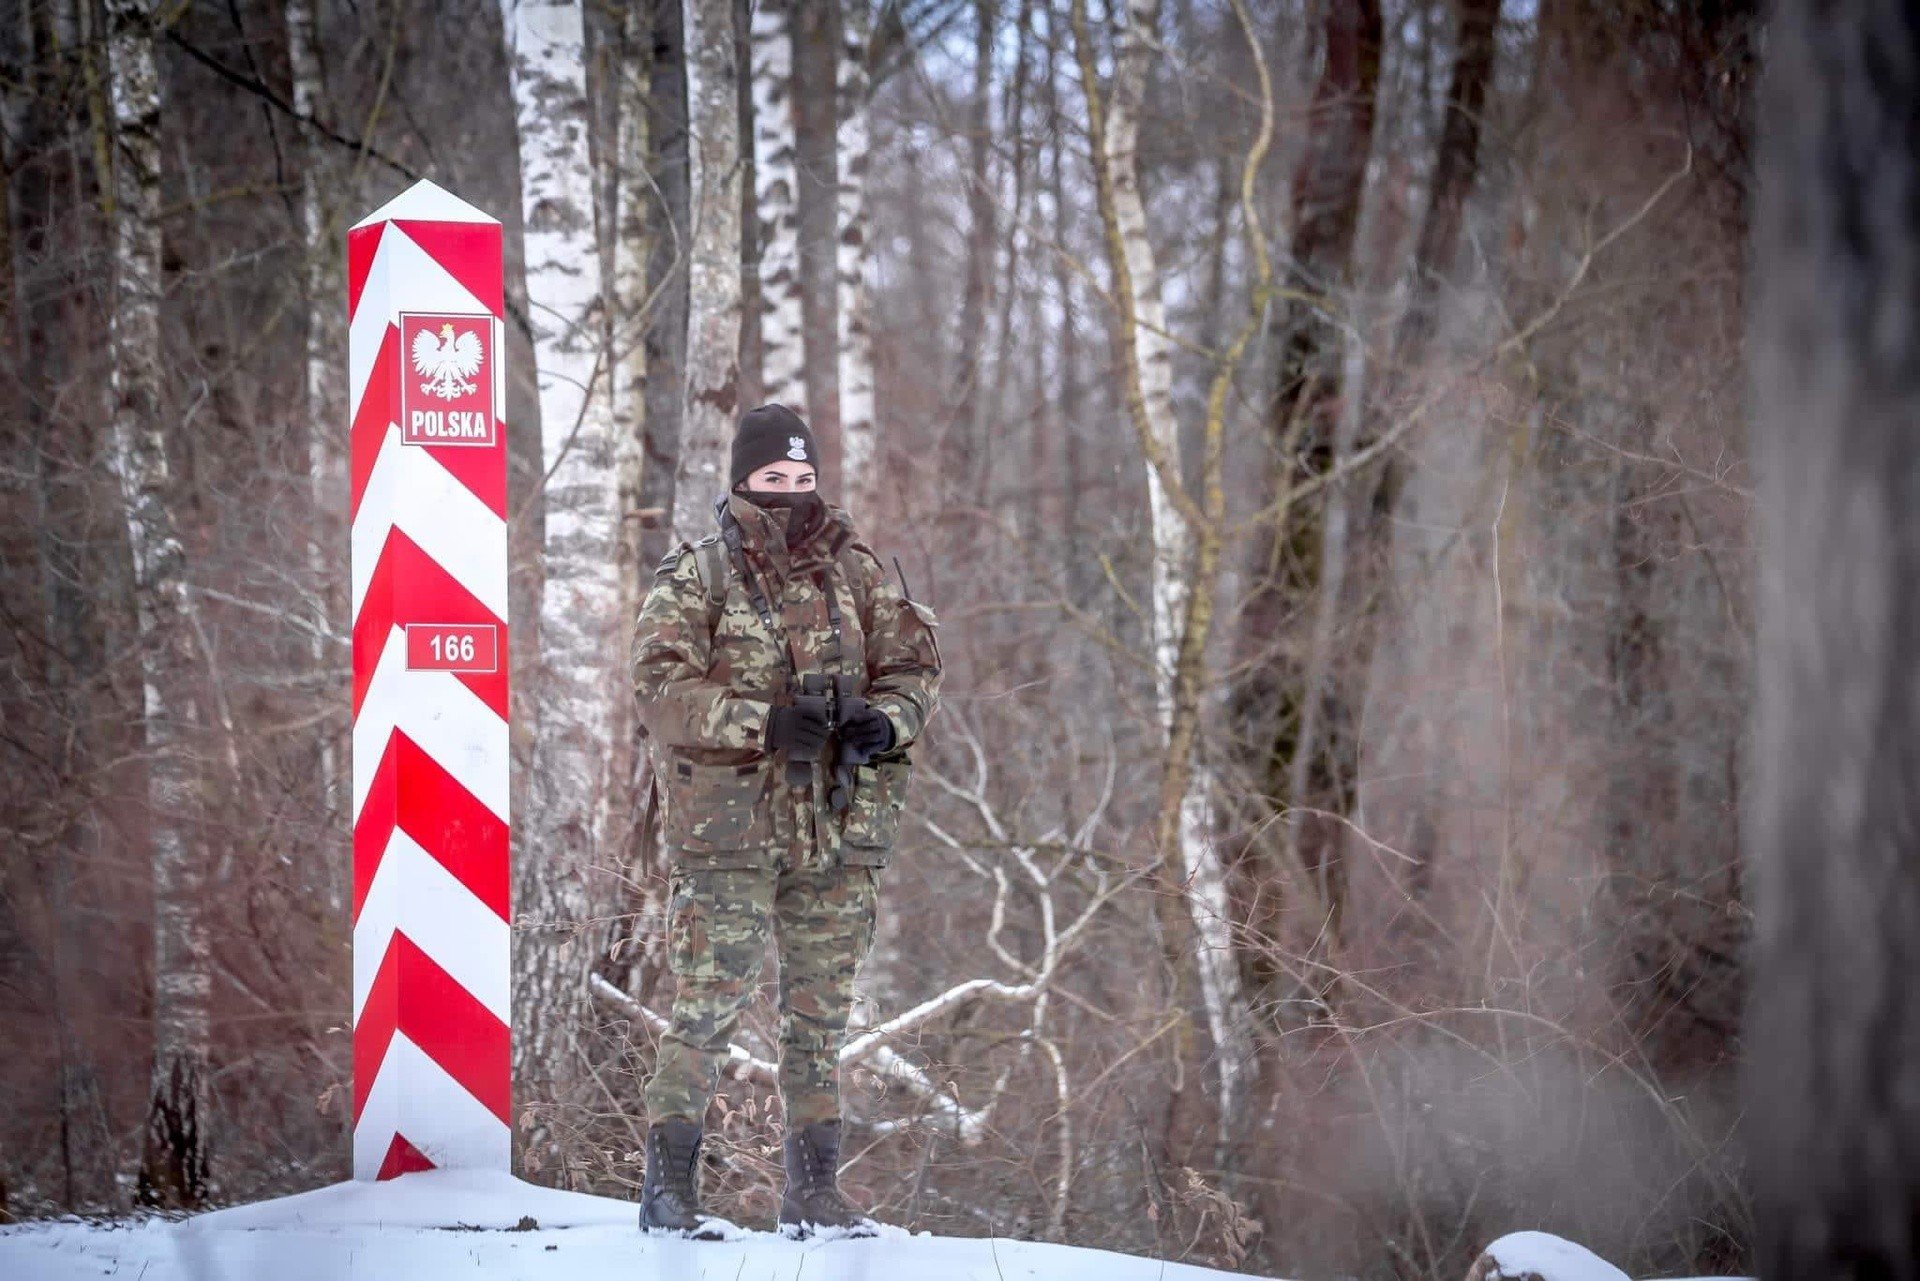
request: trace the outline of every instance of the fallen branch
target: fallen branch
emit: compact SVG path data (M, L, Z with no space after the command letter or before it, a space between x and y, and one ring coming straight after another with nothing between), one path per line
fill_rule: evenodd
M953 1135L965 1146L976 1146L983 1137L995 1098L981 1108L969 1109L923 1069L884 1043L884 1038L906 1030L991 989L1001 989L993 995L1015 994L1020 990L991 980L972 980L846 1042L838 1056L842 1068L858 1062L883 1080L900 1085L927 1102L932 1111L946 1121ZM592 996L613 1010L644 1023L658 1035L666 1033L668 1020L598 974L589 977ZM730 1044L722 1073L734 1080L750 1080L772 1088L777 1085L777 1065L757 1057L736 1044ZM884 1131L895 1127L891 1124L881 1124Z
M645 1023L658 1035L664 1035L669 1028L669 1021L598 974L591 974L589 978L590 989L594 997L616 1011ZM722 1074L737 1080L753 1080L769 1086L777 1083L777 1064L758 1058L742 1047L729 1043L728 1058L722 1069Z
M1058 1048L1044 1035L1044 1022L1053 976L1107 903L1151 874L1151 863L1115 880L1097 861L1090 864L1098 890L1063 930L1057 923L1053 893L1060 874L1093 852L1082 846L1112 794L1116 762L1111 755L1096 817L1080 827L1072 844L1060 848L1052 837L1033 843L1015 841L988 799L989 760L982 743L962 719L961 736L974 753L975 777L972 787L963 787L934 770L927 774L943 791L967 804L998 845L1003 845L1036 893L1044 943L1037 964L1014 955L999 939L1012 882L1004 870L974 858L967 842L925 819L927 830L997 888L987 941L994 954L1026 980L1012 983L984 977L965 980L883 1022L857 1031L838 1051L841 1068L856 1064L918 1097L960 1143L970 1147L979 1144L1015 1070L1038 1045L1051 1060L1058 1093L1062 1144L1070 1143L1068 1080ZM1029 1004L1032 1025L1020 1036L1021 1055L1001 1068L979 1107L964 1106L951 1082L942 1082L887 1043L949 1012L984 999ZM599 974L589 976L590 991L598 1002L665 1035L670 1022ZM723 1072L729 1077L775 1085L778 1067L731 1043ZM1062 1215L1070 1193L1070 1174L1065 1157L1056 1195L1055 1217ZM1050 868L1042 868L1036 854L1041 848L1059 848L1061 858ZM882 1121L874 1127L884 1133L900 1128L904 1122Z

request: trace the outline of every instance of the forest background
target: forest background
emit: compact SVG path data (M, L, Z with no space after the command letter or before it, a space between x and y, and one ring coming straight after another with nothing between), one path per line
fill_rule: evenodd
M947 1234L1012 1233L1296 1275L1457 1276L1485 1242L1513 1227L1561 1231L1641 1274L1736 1271L1749 1260L1734 1075L1748 914L1737 861L1753 651L1752 534L1740 363L1756 6L1743 0L729 0L458 3L403 0L11 0L0 7L6 213L0 238L0 1217L250 1199L346 1178L350 1121L345 227L424 176L507 225L518 1170L543 1183L634 1195L646 1120L637 1094L671 990L661 946L663 869L625 671L632 614L661 554L705 529L715 466L740 408L779 399L807 415L829 455L823 484L939 612L947 675L863 981L863 1038L847 1069L849 1185L888 1219ZM716 1115L708 1185L721 1211L765 1220L779 1188L770 1012L758 1007Z

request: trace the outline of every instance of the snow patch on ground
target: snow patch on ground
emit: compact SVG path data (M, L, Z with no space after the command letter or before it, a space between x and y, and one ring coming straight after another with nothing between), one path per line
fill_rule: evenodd
M1486 1247L1482 1254L1492 1259L1497 1268L1486 1274L1491 1278L1515 1278L1532 1275L1547 1281L1629 1281L1627 1274L1584 1247L1549 1233L1534 1231L1522 1231L1503 1236Z
M1490 1281L1536 1275L1544 1281L1629 1281L1628 1274L1586 1248L1563 1238L1540 1231L1523 1231L1506 1235L1496 1240L1483 1251L1483 1259L1490 1257L1494 1265L1489 1271L1474 1273ZM1680 1281L1753 1281L1753 1278L1700 1277L1676 1279Z
M1243 1275L1095 1250L1013 1240L944 1238L895 1230L873 1239L792 1242L772 1232L755 1232L738 1241L698 1242L642 1235L631 1202L537 1187L498 1172L428 1171L381 1183L353 1182L173 1222L155 1219L110 1226L63 1221L0 1228L0 1277L10 1281L73 1281L105 1277L158 1281L455 1281L461 1277L524 1281L1009 1281L1222 1281Z
M277 1199L210 1212L183 1221L185 1231L387 1227L513 1229L529 1216L541 1228L636 1225L636 1207L626 1202L535 1185L495 1171L435 1170L419 1172L383 1182L351 1181Z

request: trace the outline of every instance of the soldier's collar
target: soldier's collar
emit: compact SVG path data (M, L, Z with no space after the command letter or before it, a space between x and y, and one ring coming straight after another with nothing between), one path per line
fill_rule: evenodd
M784 553L785 541L785 517L761 507L738 493L732 493L727 497L725 510L742 533L745 544L763 554Z
M789 548L791 558L810 566L831 564L853 535L850 516L842 509L827 502L821 522L800 546Z
M790 517L790 512L764 508L738 493L729 493L724 509L741 530L745 544L783 566L791 559L786 538L786 522ZM797 559L831 561L853 536L850 518L845 510L831 503L825 503L825 515L818 528L798 549L791 549Z
M745 529L758 533L763 532L770 516L766 511L737 491L728 495L725 501L725 508L728 514Z

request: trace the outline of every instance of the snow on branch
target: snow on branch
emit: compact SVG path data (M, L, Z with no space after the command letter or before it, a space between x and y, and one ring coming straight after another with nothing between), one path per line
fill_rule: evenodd
M589 984L593 996L614 1010L645 1023L657 1036L665 1034L669 1026L668 1020L598 974L590 974ZM752 1080L770 1086L777 1082L777 1064L757 1057L739 1045L729 1043L727 1061L722 1067L722 1074L736 1080Z
M942 1085L932 1075L884 1042L983 996L1012 1001L1031 999L1039 992L1039 982L1011 985L988 979L971 979L849 1040L838 1054L842 1067L859 1063L883 1080L903 1086L928 1104L965 1146L976 1146L981 1140L1000 1091L997 1087L985 1105L970 1109L961 1104L950 1086ZM589 980L593 996L609 1008L647 1024L657 1035L664 1035L670 1025L667 1019L596 973ZM771 1087L777 1083L777 1064L753 1055L737 1044L730 1044L722 1073L735 1080L749 1080Z

